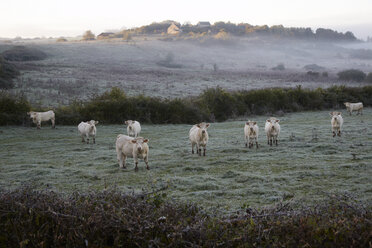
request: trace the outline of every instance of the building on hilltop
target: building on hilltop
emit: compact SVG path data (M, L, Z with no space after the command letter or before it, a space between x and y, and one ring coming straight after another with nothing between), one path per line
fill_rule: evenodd
M197 27L202 28L210 27L211 26L210 22L202 22L200 21L197 23Z
M100 34L97 36L97 39L106 39L113 38L115 34L112 32L104 32Z
M167 34L176 35L177 35L183 31L173 22L168 28L167 30Z

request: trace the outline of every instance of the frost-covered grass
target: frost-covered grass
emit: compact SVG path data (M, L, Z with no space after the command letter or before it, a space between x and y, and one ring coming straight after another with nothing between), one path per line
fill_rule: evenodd
M323 200L328 192L351 192L357 194L361 200L372 201L372 108L367 108L362 116L348 116L344 110L344 131L342 137L332 137L328 111L294 113L279 117L282 130L278 147L267 145L264 133L264 123L267 116L256 116L249 119L257 121L260 129L259 142L260 146L258 150L245 148L243 134L244 121L232 121L220 123L211 123L206 158L191 154L191 147L188 140L188 131L192 125L143 125L141 135L150 139L150 171L146 171L144 162L140 160L138 173L134 171L133 159L127 159L127 170L120 169L116 161L115 140L117 135L125 132L125 127L118 125L97 126L97 144L83 144L75 126L59 126L54 130L45 123L40 131L33 127L0 127L0 187L5 188L15 188L24 183L30 184L39 189L50 188L61 192L86 191L114 186L126 192L148 190L168 186L165 191L169 198L186 202L192 201L211 210L216 209L222 212L228 212L246 206L259 206L272 204L281 200L292 200L310 203ZM314 133L318 139L314 139Z

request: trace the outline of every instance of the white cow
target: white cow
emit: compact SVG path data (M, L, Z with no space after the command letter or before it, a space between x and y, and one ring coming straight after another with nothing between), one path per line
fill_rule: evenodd
M30 115L30 117L33 121L33 123L37 125L37 129L40 129L41 127L41 122L43 121L47 121L51 120L52 126L52 128L55 128L55 113L51 110L50 110L46 112L38 112L30 111L32 112L27 112L27 115Z
M277 147L278 143L278 137L280 133L280 126L279 124L280 120L273 117L270 117L272 118L266 120L265 126L265 130L267 137L268 143L271 147L273 143L275 143Z
M91 121L85 122L81 122L78 126L78 130L80 133L82 138L82 142L85 142L85 139L86 137L86 143L89 144L89 138L92 137L93 139L93 144L95 144L96 130L96 125L100 122L92 120Z
M117 137L116 142L116 146L117 158L120 168L126 168L125 166L126 158L128 157L132 157L134 158L135 166L135 171L138 171L138 158L143 158L146 164L146 169L149 170L148 161L149 149L148 144L147 144L149 140L142 137L139 137L135 138L125 135L119 134Z
M346 106L347 110L351 116L353 111L357 111L357 114L361 114L362 116L363 112L362 114L363 108L363 103L361 102L355 103L345 102L344 105Z
M258 140L259 129L256 122L252 121L249 121L245 123L244 132L246 142L245 145L247 148L249 143L249 148L251 148L254 146L253 142L254 140L256 144L256 148L258 148L258 143L257 138Z
M197 155L198 153L200 157L201 155L201 148L202 146L204 150L203 154L205 157L206 153L206 146L208 142L209 137L208 134L207 129L210 125L209 123L207 124L203 122L198 124L197 124L192 127L189 132L189 138L191 142L192 150L192 154L194 154L194 147L196 144Z
M139 122L137 121L128 120L124 122L127 126L127 132L128 136L131 136L138 137L138 135L139 135L141 131L141 127Z
M341 112L332 112L330 113L331 117L331 122L333 137L337 136L335 135L341 136L341 131L343 123L343 119L341 115Z

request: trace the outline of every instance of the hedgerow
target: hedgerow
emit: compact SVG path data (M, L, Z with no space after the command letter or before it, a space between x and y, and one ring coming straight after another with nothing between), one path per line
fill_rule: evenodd
M235 214L228 216L217 216L209 214L194 204L184 204L168 201L163 192L135 195L128 195L114 189L98 192L82 193L76 192L69 195L64 195L50 191L37 191L28 187L10 191L0 191L0 247L369 247L372 241L371 206L358 202L348 195L339 197L333 196L329 200L316 205L293 208L290 204L279 203L275 206L259 209L246 208Z
M164 124L171 124L186 123L191 124L203 121L223 121L240 116L259 115L274 115L277 111L290 112L331 109L343 107L343 102L363 102L364 106L372 106L372 86L358 87L351 87L337 86L325 89L304 89L299 86L295 88L276 88L229 92L219 87L207 89L198 96L186 98L164 99L142 95L136 96L128 96L118 88L113 88L104 94L95 96L87 102L75 101L67 106L61 106L55 109L57 124L70 125L75 125L81 121L93 119L105 124L122 124L127 119L137 120L143 123ZM0 97L0 115L6 115L10 113L14 118L7 118L0 122L2 125L23 123L25 113L30 109L30 105L24 98L2 93ZM22 104L23 108L7 102ZM39 111L48 109L35 109Z

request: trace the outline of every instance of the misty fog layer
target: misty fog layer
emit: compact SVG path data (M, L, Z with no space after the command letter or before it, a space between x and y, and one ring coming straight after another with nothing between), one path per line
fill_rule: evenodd
M20 62L15 63L21 71L21 75L16 81L16 88L12 91L24 93L32 103L36 103L42 106L55 106L68 103L74 99L86 99L95 94L99 94L115 86L122 89L129 95L136 95L141 94L166 98L185 97L200 94L204 89L218 86L230 90L246 90L271 87L293 87L300 85L307 88L328 87L335 85L343 85L360 86L364 83L339 81L336 75L339 71L352 68L361 70L367 73L372 71L372 58L360 56L365 51L371 51L372 43L339 43L276 39L255 37L253 38L221 40L201 42L187 41L164 41L153 39L131 42L107 42L26 44L27 46L36 47L50 55L47 59L42 61ZM0 53L13 45L3 43L0 47ZM318 72L320 76L308 75L309 71Z

